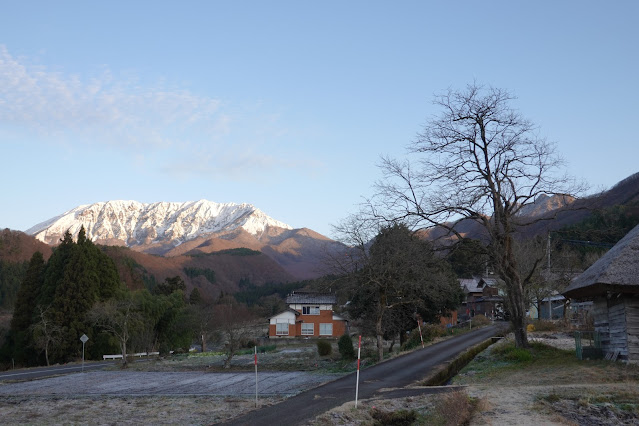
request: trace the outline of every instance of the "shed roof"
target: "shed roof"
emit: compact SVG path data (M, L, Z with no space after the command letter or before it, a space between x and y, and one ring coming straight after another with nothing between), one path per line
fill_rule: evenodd
M639 226L636 226L603 256L584 272L574 279L563 293L566 297L577 298L588 298L610 291L622 293L639 293Z
M287 304L328 304L332 305L337 303L337 299L335 293L327 293L305 292L293 292L287 296L286 301Z

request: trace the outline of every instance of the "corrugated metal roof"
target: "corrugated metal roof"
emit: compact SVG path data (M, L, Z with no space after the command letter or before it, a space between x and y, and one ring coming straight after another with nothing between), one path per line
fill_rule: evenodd
M327 293L305 292L293 292L287 296L286 301L287 304L328 304L332 305L337 303L337 299L335 293Z

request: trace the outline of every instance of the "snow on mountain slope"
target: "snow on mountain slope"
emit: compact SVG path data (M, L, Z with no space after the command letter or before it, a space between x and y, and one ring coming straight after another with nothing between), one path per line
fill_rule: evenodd
M119 244L129 246L146 245L158 242L170 242L175 245L209 234L241 228L258 238L269 228L293 229L290 226L271 218L260 210L249 204L217 203L205 200L181 203L173 202L161 202L149 204L122 200L103 202L80 206L68 211L61 215L41 223L29 229L26 233L48 244L56 244L68 229L75 238L83 225L89 239L110 244Z

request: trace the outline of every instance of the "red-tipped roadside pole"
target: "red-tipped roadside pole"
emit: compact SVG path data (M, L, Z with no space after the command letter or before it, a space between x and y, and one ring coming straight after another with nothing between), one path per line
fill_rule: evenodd
M258 407L258 382L257 355L257 346L255 346L254 360L255 370L255 406Z
M357 408L358 400L359 377L360 371L360 365L361 345L361 334L359 337L358 345L358 349L357 370L356 389L355 404L355 408Z

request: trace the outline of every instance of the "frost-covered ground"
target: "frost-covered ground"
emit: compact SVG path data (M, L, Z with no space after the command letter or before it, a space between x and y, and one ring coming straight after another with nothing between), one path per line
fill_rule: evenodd
M123 424L215 424L239 415L255 408L255 372L224 373L192 372L95 371L17 383L0 383L0 424L92 424L96 425ZM258 406L265 406L279 402L288 397L332 379L337 376L300 372L258 372Z
M255 396L255 372L218 373L198 372L141 372L119 371L93 371L19 383L0 383L0 395L70 395L81 396L110 395L125 396L144 395L181 396L185 395L248 396ZM298 372L258 372L257 394L290 396L335 378L337 376Z

